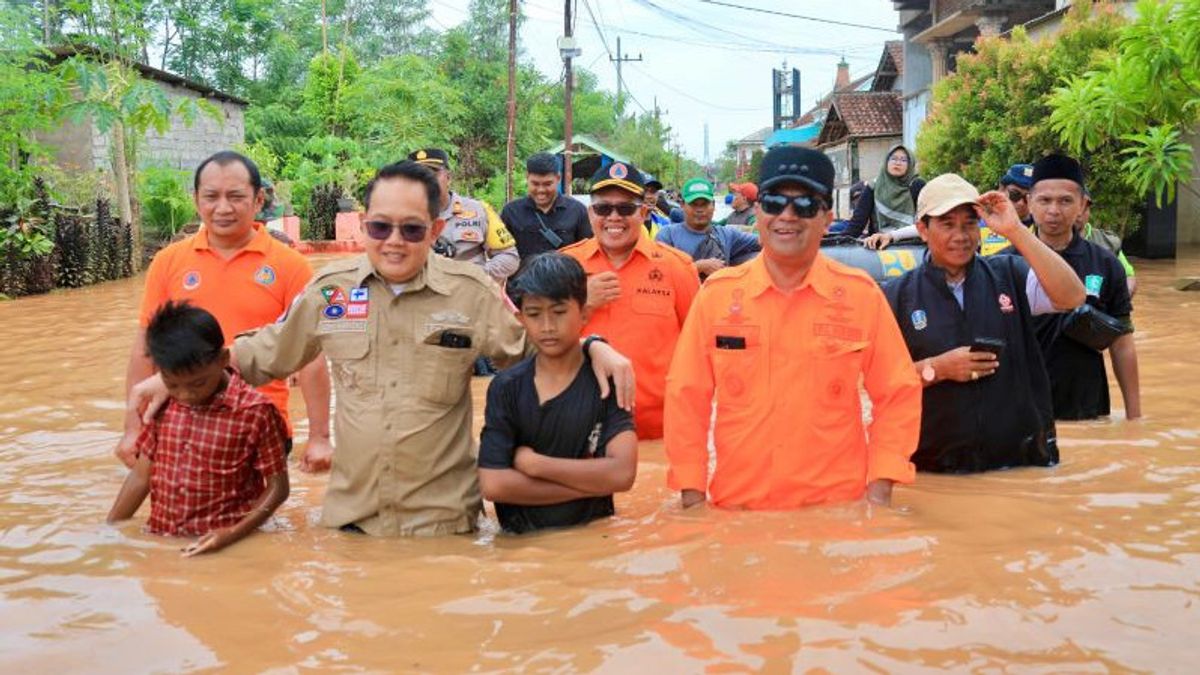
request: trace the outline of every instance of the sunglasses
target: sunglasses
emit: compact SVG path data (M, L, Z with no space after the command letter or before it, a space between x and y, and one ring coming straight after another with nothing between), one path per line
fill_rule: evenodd
M642 205L640 202L629 202L616 204L604 202L593 202L590 207L596 215L602 217L608 217L615 210L621 217L629 217L634 215L641 209Z
M428 226L421 224L407 224L395 225L391 223L380 221L366 221L365 225L366 233L370 238L381 241L385 241L390 238L393 230L399 230L400 235L403 240L410 243L421 243L426 237Z
M1019 191L1010 189L1006 192L1008 197L1011 202L1016 203L1027 199L1027 194Z
M763 211L770 215L781 215L790 203L797 217L810 218L815 216L827 206L824 201L809 195L800 195L792 197L773 193L760 194L759 203Z

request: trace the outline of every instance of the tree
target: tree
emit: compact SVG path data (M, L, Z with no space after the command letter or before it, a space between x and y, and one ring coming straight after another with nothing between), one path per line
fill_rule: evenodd
M1182 134L1194 128L1200 118L1200 0L1140 0L1137 20L1123 27L1116 36L1116 49L1105 54L1092 70L1067 77L1066 85L1055 90L1049 101L1051 125L1065 144L1078 154L1117 144L1124 144L1121 176L1137 195L1154 194L1159 205L1174 200L1176 183L1188 186L1193 160L1191 147L1182 140Z
M1064 150L1064 145L1050 123L1049 97L1064 78L1082 74L1115 43L1125 19L1110 5L1092 6L1087 2L1074 4L1066 16L1063 30L1052 40L1033 42L1020 27L1014 30L1010 39L992 38L977 41L974 54L960 54L956 71L934 87L932 108L918 135L917 150L920 171L928 178L946 172L956 172L980 188L991 189L1011 164L1034 161L1045 154ZM1122 233L1138 221L1139 198L1126 187L1121 176L1121 143L1111 142L1098 145L1080 158L1088 173L1089 188L1095 200L1093 222Z

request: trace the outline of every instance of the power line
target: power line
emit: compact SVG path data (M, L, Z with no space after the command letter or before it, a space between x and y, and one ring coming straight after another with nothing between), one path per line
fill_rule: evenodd
M673 92L714 110L739 113L762 113L764 108L737 108L724 106L700 99L685 91L678 89L671 85L656 78L641 68L636 66L631 66L638 72L655 83Z
M778 48L790 48L790 45L775 43L732 31L705 23L661 6L650 0L635 0L640 4L652 9L665 16L681 24L690 28L697 33L703 35L702 31L697 29L696 26L703 28L711 35L723 35L732 36L740 39L743 46L767 45Z
M816 22L885 32L893 34L898 33L896 29L825 19L779 11L741 5L715 0L699 0L703 3L733 8L741 10Z
M613 57L612 53L609 49L606 38L588 0L584 0L585 6L606 53L611 61Z

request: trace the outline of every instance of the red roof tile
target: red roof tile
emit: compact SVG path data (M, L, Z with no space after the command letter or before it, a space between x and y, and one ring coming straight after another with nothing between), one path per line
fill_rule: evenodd
M829 115L826 120L819 142L823 144L846 136L863 137L901 135L903 131L902 108L900 93L891 91L883 92L844 92L833 95Z

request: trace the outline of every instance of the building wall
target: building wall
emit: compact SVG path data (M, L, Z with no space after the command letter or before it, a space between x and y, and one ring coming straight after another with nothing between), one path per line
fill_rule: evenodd
M220 122L205 114L198 115L189 128L179 119L173 115L171 126L165 134L160 135L152 129L140 147L139 163L144 166L160 166L191 171L204 159L216 151L235 148L245 140L244 106L226 101L209 100L220 112ZM174 107L181 98L201 98L196 92L174 85L162 83Z
M835 185L833 193L833 209L835 218L848 218L851 212L848 195L849 187L852 183L849 179L851 172L850 150L849 143L843 142L838 144L820 148L832 162L835 172Z
M232 149L244 142L244 106L235 103L212 100L212 104L220 111L221 122L203 114L198 115L189 128L177 115L172 117L170 128L162 135L152 129L138 146L138 160L141 166L161 166L192 171L205 157L221 149ZM93 170L109 170L111 166L110 145L110 134L98 132L91 121L86 120L78 124L66 121L57 129L39 135L39 139L51 150L57 164L68 171ZM173 108L182 97L200 99L198 92L165 83L158 83L165 89Z
M1181 185L1177 191L1178 198L1177 223L1177 244L1200 244L1200 163L1193 162L1190 188ZM1193 150L1193 156L1200 154L1200 130L1194 132L1184 139L1191 143Z
M95 165L93 158L92 143L93 128L90 121L83 120L78 123L64 121L57 129L37 134L37 140L50 150L55 164L70 172L87 171L93 169Z

